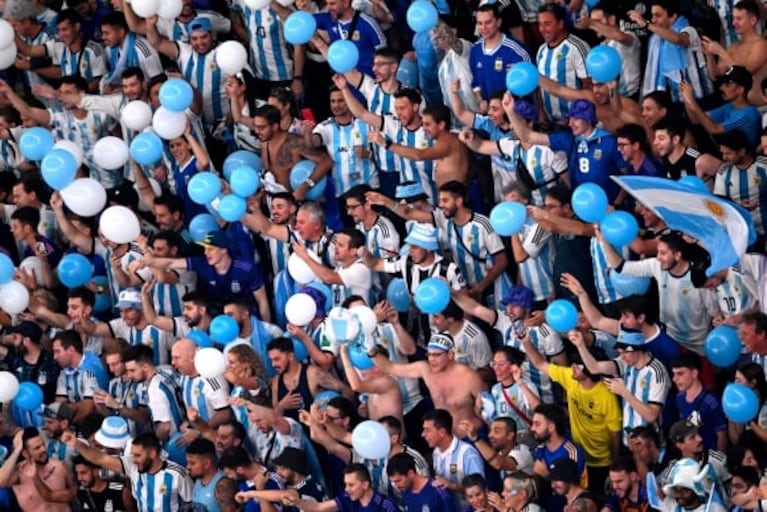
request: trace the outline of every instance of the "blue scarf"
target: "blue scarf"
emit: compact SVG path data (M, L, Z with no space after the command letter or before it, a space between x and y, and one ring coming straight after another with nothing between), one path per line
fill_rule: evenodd
M105 83L112 85L119 85L123 71L132 66L138 66L139 62L136 50L136 35L132 32L128 32L121 49L115 48L111 48L109 54L109 63L110 71L105 77Z
M659 70L661 75L676 83L681 82L682 76L681 72L688 67L687 56L687 49L683 46L672 43L660 37L659 54ZM688 20L683 16L679 16L670 28L675 32L680 33L685 28L689 26Z

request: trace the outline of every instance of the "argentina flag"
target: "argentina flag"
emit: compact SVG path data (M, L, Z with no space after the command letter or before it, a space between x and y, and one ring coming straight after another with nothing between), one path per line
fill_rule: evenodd
M708 194L704 194L684 184L664 178L641 176L611 176L614 180L640 203L648 208L665 221L670 229L677 230L696 239L710 253L711 265L706 271L708 277L721 270L737 264L745 253L748 246L756 241L756 235L751 215L742 208L727 200Z

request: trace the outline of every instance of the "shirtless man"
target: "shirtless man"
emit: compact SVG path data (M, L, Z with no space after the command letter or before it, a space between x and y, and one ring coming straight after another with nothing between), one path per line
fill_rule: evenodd
M767 103L767 98L763 94L761 88L761 82L767 75L767 61L765 57L767 53L767 40L756 31L761 15L760 7L755 0L742 0L734 5L732 13L732 21L733 27L740 39L726 49L717 42L706 37L702 37L702 50L706 56L709 75L712 80L725 74L731 66L736 65L744 66L753 76L753 84L747 98L751 104L760 105Z
M634 123L645 126L641 115L642 110L635 100L621 96L618 92L616 82L604 83L593 82L591 89L576 89L564 86L540 74L539 86L543 89L554 95L571 102L581 98L595 104L597 120L602 124L603 128L613 133L625 124ZM649 125L647 129L648 136L652 136Z
M63 461L49 459L45 442L39 431L32 427L17 431L13 441L13 450L0 469L0 487L11 486L21 510L28 512L70 512L69 503L75 499L78 489L73 476ZM24 454L24 461L17 464L19 457Z
M368 398L367 403L368 418L377 421L386 416L392 416L403 422L403 415L402 398L399 386L396 380L376 367L359 373L351 362L348 345L341 347L340 353L345 374L351 388L355 393L366 394Z
M395 143L388 143L383 133L379 131L372 132L370 136L372 142L380 146L386 146L388 150L409 160L422 161L435 161L434 178L437 188L450 181L457 181L466 184L469 164L468 151L465 145L461 144L457 136L450 132L451 116L449 108L442 104L427 106L422 115L422 124L426 135L435 143L430 147L421 149Z
M281 185L287 190L291 190L290 179L290 171L295 164L304 159L310 160L316 163L311 175L292 192L297 201L303 201L308 190L329 173L333 163L328 154L319 149L309 147L302 136L285 131L280 126L280 114L276 107L269 105L264 105L255 109L253 117L253 129L259 139L261 146L261 153L265 170L272 173L276 182Z
M374 346L368 349L368 355L374 362L377 368L394 377L422 379L429 390L436 409L444 409L450 413L454 421L454 433L462 436L463 430L458 428L460 422L466 420L478 429L484 427L484 421L476 414L475 407L479 394L486 388L479 374L467 366L454 361L454 347L451 336L441 333L432 336L427 346L427 361L418 361L410 363L393 363Z

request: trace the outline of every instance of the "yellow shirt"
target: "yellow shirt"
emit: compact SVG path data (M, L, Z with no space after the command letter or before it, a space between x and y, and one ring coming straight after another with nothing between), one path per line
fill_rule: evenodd
M590 389L585 389L573 377L571 368L549 363L549 373L551 380L560 384L567 393L568 409L572 438L585 452L588 466L605 467L612 463L610 449L612 433L620 433L622 426L621 409L616 395L609 390L604 383L600 381Z

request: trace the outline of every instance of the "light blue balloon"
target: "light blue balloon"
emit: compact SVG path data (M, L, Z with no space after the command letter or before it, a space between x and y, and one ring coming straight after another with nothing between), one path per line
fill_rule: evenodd
M213 173L209 172L200 172L192 177L187 184L187 192L191 200L198 204L204 205L209 203L217 197L221 191L221 185L219 177Z
M239 166L233 170L229 177L229 181L232 191L237 195L241 197L246 198L252 195L257 191L260 184L260 177L257 171L247 166Z
M350 40L343 39L335 41L329 46L327 54L327 59L330 66L336 73L343 74L355 69L359 60L359 51L356 45Z
M606 216L600 223L600 229L605 240L616 248L619 248L629 244L638 236L639 229L638 224L634 216L624 211L614 211Z
M197 214L192 220L189 225L189 232L193 241L197 243L202 242L208 234L212 231L220 229L215 217L209 214Z
M19 384L19 389L17 394L13 401L16 406L20 409L28 412L37 410L43 404L43 392L40 386L34 382L24 381Z
M359 343L351 343L348 348L348 354L351 362L354 367L359 370L367 370L372 369L375 365L371 358L367 354L363 345Z
M491 211L489 218L492 228L501 236L510 236L520 231L524 225L527 214L527 209L525 205L521 203L513 201L504 201L496 205Z
M707 195L711 193L710 192L704 180L697 176L690 175L686 175L681 177L678 182L694 189L697 191Z
M722 406L725 414L732 422L740 424L747 424L755 418L759 410L759 401L754 391L746 385L737 383L729 383L725 389L722 398Z
M187 338L192 339L199 348L208 348L213 347L213 343L209 335L205 331L198 329L193 329L187 334Z
M588 73L597 83L606 83L616 79L620 76L622 65L621 57L617 50L611 47L604 45L599 45L590 50L586 57L585 64Z
M427 32L436 27L438 20L438 12L432 3L426 0L417 0L409 6L406 15L406 20L409 27L416 33Z
M159 100L162 106L170 111L177 112L184 112L191 106L194 98L194 93L190 84L185 80L178 78L171 78L162 84L159 91Z
M141 165L152 165L157 163L162 159L163 153L163 141L156 133L146 132L137 135L131 142L129 147L131 158L137 163Z
M391 280L387 288L386 298L395 310L401 313L409 311L412 303L408 287L403 278L396 278Z
M366 420L358 424L354 429L352 433L352 445L355 451L367 459L376 460L386 457L389 452L391 445L389 434L380 422L370 420Z
M508 91L513 94L519 96L526 96L534 92L538 86L539 82L539 74L538 70L534 64L527 62L519 62L512 65L508 71L506 76L505 83Z
M289 178L291 187L294 190L300 187L311 175L315 167L315 162L308 160L301 160L291 169ZM307 200L318 200L324 193L327 181L326 175L308 190L305 196Z
M292 336L291 338L293 344L294 356L296 361L305 361L310 356L307 349L303 342Z
M61 190L70 184L74 180L77 170L77 163L73 155L69 152L63 149L53 149L42 159L41 166L41 173L44 180L49 186L55 190Z
M415 295L415 302L417 307L425 314L437 314L442 312L448 306L450 299L450 290L446 282L439 278L432 277L421 281L416 290Z
M53 149L55 143L53 136L49 130L41 127L33 127L25 130L22 134L19 140L19 149L24 157L31 161L39 161L43 159L45 155Z
M247 208L246 200L234 194L227 194L222 197L218 206L218 214L220 217L228 222L235 222L240 220L245 215Z
M209 329L210 338L215 342L224 345L236 339L239 334L239 328L237 322L232 317L222 314L217 316L211 321Z
M576 188L572 194L571 203L572 208L578 217L585 222L590 223L600 222L607 214L608 199L603 189L598 185L594 183L583 183Z
M327 407L329 401L335 398L342 396L338 391L332 390L324 390L316 394L314 398L314 404L318 404L320 411L325 411Z
M734 365L739 359L741 355L742 347L736 328L726 325L720 325L712 330L707 336L705 344L705 352L708 359L714 366L722 368L728 368Z
M249 167L260 173L264 167L261 158L254 152L243 150L239 150L230 154L225 160L223 166L223 174L225 179L229 179L233 170L241 166Z
M285 21L283 29L285 40L289 43L295 45L302 45L309 42L317 28L317 24L313 15L304 11L296 11L289 15Z
M546 323L558 332L567 332L573 329L577 325L578 317L578 313L576 308L570 301L563 299L558 299L550 303L545 312Z
M0 285L5 284L13 280L15 268L13 262L9 256L4 253L0 253Z
M622 274L613 270L610 273L610 281L616 292L626 297L634 295L644 295L649 289L651 282L651 278L647 277L635 277Z
M93 271L93 266L89 259L83 255L78 253L69 253L62 258L59 263L57 269L58 277L62 284L68 288L74 288L85 285L91 279Z
M396 79L405 86L411 88L419 88L419 77L418 62L416 61L403 58L400 61L396 75Z

